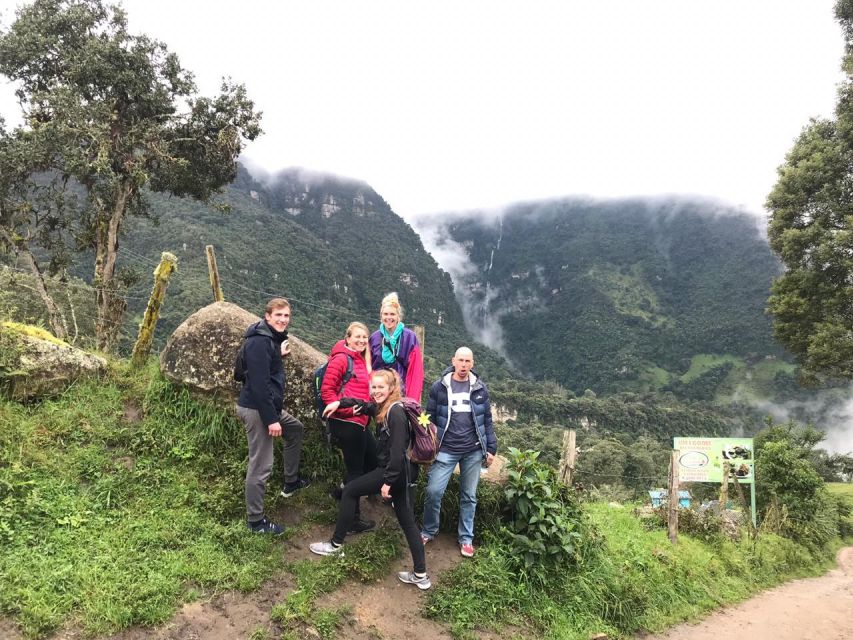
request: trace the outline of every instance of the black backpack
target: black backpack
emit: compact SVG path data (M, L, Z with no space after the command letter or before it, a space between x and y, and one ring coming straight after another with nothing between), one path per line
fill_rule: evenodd
M246 337L244 336L236 356L234 364L233 378L236 382L245 383L247 374L247 366L245 360L245 355ZM262 320L254 325L258 334L266 336L272 340L274 335L263 325L264 321Z
M313 387L313 391L316 411L319 419L325 421L322 415L326 405L321 398L321 387L328 365L331 360L331 358L315 370L313 378L314 382ZM346 354L344 354L347 360L347 367L343 377L341 383L338 393L342 392L345 386L354 375L353 371L354 363L353 358Z

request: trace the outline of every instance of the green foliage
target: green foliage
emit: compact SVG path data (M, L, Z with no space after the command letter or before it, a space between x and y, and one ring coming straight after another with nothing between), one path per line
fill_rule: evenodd
M848 0L842 0L836 4L836 16L842 28L847 50L843 67L846 77L839 89L834 119L812 119L802 132L779 169L777 182L767 199L767 206L771 213L768 234L771 246L785 264L786 272L774 282L767 309L773 314L775 335L797 358L807 371L807 379L815 380L822 376L847 379L853 377L853 337L847 329L853 297L848 283L853 267L850 256L853 232L848 204L848 191L853 155L853 66L850 61L853 44L853 10Z
M17 10L13 25L0 32L0 73L17 84L16 94L26 117L25 124L13 130L11 152L0 146L0 161L21 148L35 152L32 156L14 164L16 181L29 181L32 174L44 171L58 178L63 187L70 180L85 193L85 199L65 215L78 246L94 250L94 281L98 286L99 320L97 328L99 347L111 348L125 307L118 292L121 279L115 269L119 235L125 216L148 214L143 188L206 200L236 177L236 161L245 140L253 140L260 134L259 117L243 86L223 81L220 94L213 98L199 96L191 73L181 67L178 59L162 42L128 32L125 11L97 0L37 0ZM24 225L63 228L52 215L40 220L25 215ZM29 228L31 236L41 232L40 228ZM11 228L21 226L19 214ZM5 200L4 190L0 184L0 199Z
M470 562L461 563L448 572L430 593L426 607L426 615L450 622L455 637L464 637L474 629L500 629L510 624L535 637L586 640L594 633L606 633L612 637L630 637L643 630L654 631L719 607L723 603L739 601L756 592L790 578L818 573L827 565L829 555L814 555L793 541L767 533L753 541L714 540L710 546L691 536L683 536L676 546L669 544L662 529L647 531L628 509L613 509L602 504L590 504L583 508L604 549L591 544L582 565L551 573L546 584L517 579L513 547L507 539L493 540Z
M538 462L538 452L528 450L523 452L511 447L509 451L508 478L505 490L509 512L510 556L518 561L519 576L524 579L537 581L541 584L546 584L553 573L563 571L578 558L578 547L585 535L590 535L591 531L584 524L579 504L571 489L558 482L554 469Z
M748 369L768 355L781 356L763 309L767 290L779 266L749 215L700 201L631 199L607 201L564 199L512 206L503 212L499 221L480 212L457 214L423 222L424 228L462 245L475 269L454 275L458 286L489 321L499 320L508 357L522 371L538 379L551 379L577 391L589 388L597 393L625 391L654 391L687 372L691 358L702 353L745 362ZM723 390L727 372L720 371L701 386L685 389L676 384L672 390L682 398L716 398Z
M784 510L785 517L781 520L779 532L803 545L816 549L822 549L834 538L838 536L839 519L837 505L830 497L823 481L812 462L813 449L823 439L824 434L810 426L801 427L793 423L775 424L768 419L767 428L755 437L756 459L756 497L759 513L767 513L771 508Z
M72 617L89 633L109 633L134 624L158 624L168 619L182 600L197 597L197 590L254 589L282 564L280 546L267 537L246 535L241 502L245 447L234 447L241 433L218 440L205 433L205 423L217 416L211 408L166 390L167 384L156 379L148 390L150 370L139 376L118 365L106 380L78 383L61 396L30 407L0 400L0 539L0 612L14 617L28 637L44 636ZM146 412L141 422L128 423L124 418L126 406L144 406ZM156 399L168 400L169 406L161 406Z

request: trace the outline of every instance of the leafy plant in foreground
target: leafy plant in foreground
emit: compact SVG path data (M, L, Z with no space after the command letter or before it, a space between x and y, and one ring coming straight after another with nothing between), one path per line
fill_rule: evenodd
M553 469L538 462L539 452L510 448L509 453L508 481L505 490L510 518L508 529L511 535L512 556L520 565L521 573L542 583L546 582L550 571L568 566L575 561L585 528L579 503L573 496L569 488L559 483Z

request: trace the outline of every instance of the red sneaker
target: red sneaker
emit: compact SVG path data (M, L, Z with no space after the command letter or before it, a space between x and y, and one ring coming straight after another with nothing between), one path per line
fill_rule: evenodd
M469 557L469 558L474 556L474 547L469 543L464 543L460 545L460 551L461 555L465 557Z

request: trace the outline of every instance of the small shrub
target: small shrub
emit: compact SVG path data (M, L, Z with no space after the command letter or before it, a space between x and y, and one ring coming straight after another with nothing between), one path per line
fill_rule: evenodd
M578 554L578 545L582 542L585 526L580 506L571 489L558 481L554 469L538 463L538 452L530 451L522 452L512 447L509 451L508 479L505 491L510 519L508 529L513 558L520 564L520 573L546 584L550 572L564 568L571 564Z

